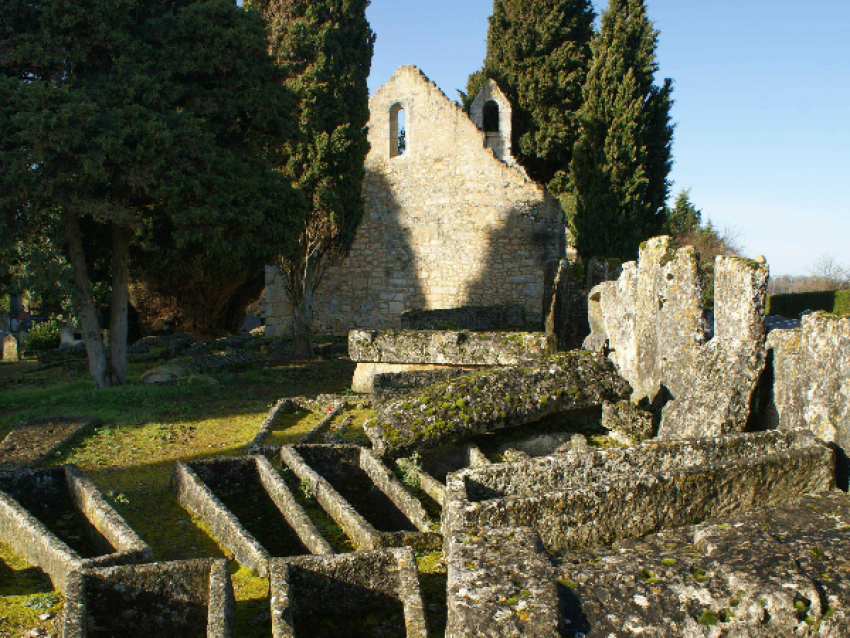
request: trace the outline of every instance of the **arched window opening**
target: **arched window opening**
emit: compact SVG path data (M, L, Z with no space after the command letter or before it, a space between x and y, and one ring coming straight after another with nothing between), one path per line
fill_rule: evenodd
M406 112L404 108L401 104L397 104L392 107L390 114L390 156L395 157L403 155L408 151L409 142L406 127Z
M490 100L485 103L483 110L483 128L485 133L498 133L500 130L500 115L499 106L494 100Z

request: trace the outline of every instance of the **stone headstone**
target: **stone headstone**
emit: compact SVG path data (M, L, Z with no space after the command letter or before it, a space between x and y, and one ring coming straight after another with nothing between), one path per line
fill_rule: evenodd
M3 340L3 361L19 361L18 341L14 334L8 334Z

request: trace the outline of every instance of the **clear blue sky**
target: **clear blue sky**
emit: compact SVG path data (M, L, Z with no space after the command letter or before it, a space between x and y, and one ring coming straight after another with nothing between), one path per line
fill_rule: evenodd
M850 0L715 0L706 3L689 0L648 0L649 15L661 32L658 52L662 76L675 79L673 118L677 124L674 146L673 193L690 187L693 202L717 225L737 230L748 255L765 254L774 274L807 274L809 267L825 253L850 266ZM450 98L457 99L456 88L464 88L468 74L479 67L485 54L487 19L492 11L492 0L373 0L367 15L378 38L370 83L372 92L387 80L400 64L417 64ZM596 2L597 11L603 10L606 2Z

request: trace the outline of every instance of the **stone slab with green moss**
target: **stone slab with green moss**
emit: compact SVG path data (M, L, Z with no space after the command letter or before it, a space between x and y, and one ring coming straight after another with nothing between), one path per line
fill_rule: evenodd
M415 449L430 448L452 441L459 441L478 434L532 423L552 414L600 406L606 399L615 401L627 398L632 389L617 373L612 364L586 352L574 351L553 356L534 366L499 368L477 372L424 389L420 394L389 401L379 408L376 420L366 426L366 431L378 455L397 457Z

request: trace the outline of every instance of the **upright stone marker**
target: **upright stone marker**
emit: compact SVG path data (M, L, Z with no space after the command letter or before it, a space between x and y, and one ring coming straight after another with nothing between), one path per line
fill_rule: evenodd
M17 339L14 334L8 334L3 340L3 361L18 361L19 359L18 344Z

